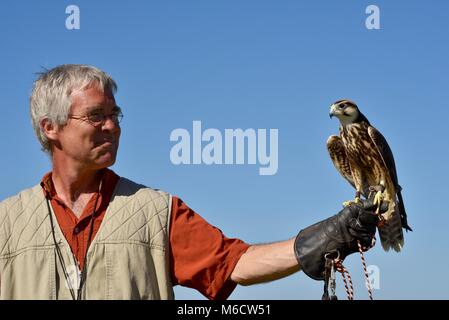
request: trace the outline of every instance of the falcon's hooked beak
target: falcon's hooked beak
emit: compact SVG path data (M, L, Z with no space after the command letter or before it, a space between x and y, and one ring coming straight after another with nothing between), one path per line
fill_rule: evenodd
M330 109L329 116L330 118L334 118L332 117L336 116L336 109L335 105L332 105Z

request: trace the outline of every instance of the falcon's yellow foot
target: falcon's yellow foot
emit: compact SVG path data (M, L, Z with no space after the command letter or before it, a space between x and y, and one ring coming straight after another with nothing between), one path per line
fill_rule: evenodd
M383 199L382 191L377 191L374 197L373 204L376 205L377 205L376 214L379 214L381 206Z
M354 200L351 200L343 202L343 206L346 207L351 205L352 204L360 204L361 202L360 197L356 196Z

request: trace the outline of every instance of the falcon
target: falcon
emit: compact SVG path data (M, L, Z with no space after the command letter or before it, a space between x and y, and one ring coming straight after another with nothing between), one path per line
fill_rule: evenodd
M392 249L399 253L404 244L402 227L408 231L412 231L407 222L407 217L401 192L402 188L399 184L393 154L385 138L368 120L360 111L357 105L349 100L339 100L330 106L330 117L337 117L340 122L340 136L332 135L327 139L327 148L334 165L340 173L356 190L354 201L346 202L345 205L351 202L359 202L362 195L366 199L374 195L374 201L378 208L376 212L379 216L378 230L382 246L386 252ZM379 210L382 201L388 201L388 210L380 215Z

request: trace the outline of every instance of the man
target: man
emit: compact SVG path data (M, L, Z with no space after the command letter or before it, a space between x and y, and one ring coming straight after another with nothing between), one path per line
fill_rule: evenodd
M358 239L368 246L374 234L376 222L369 203L364 206L352 205L333 217L301 231L295 239L262 245L249 245L238 239L229 239L199 216L180 199L160 190L154 190L119 176L108 168L114 164L119 144L122 113L113 98L117 87L113 79L95 67L83 65L61 65L40 75L35 83L30 100L30 108L33 127L44 151L51 155L52 171L46 174L38 185L0 203L0 298L6 299L174 299L173 286L177 284L196 289L209 299L227 299L237 284L246 285L279 279L302 269L314 279L323 279L325 253L338 251L342 259L348 254L356 251Z

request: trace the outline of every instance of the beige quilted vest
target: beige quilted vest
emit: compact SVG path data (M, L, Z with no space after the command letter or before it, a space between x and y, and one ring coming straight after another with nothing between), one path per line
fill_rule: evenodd
M154 190L121 177L117 185L103 221L88 250L87 263L87 276L82 295L82 299L173 299L174 295L170 275L170 265L168 251L171 196L165 192ZM0 203L0 299L72 299L54 245L47 205L40 184ZM57 223L55 223L55 235L61 249L68 274L76 274L75 263L68 244ZM52 212L54 223L56 218Z

